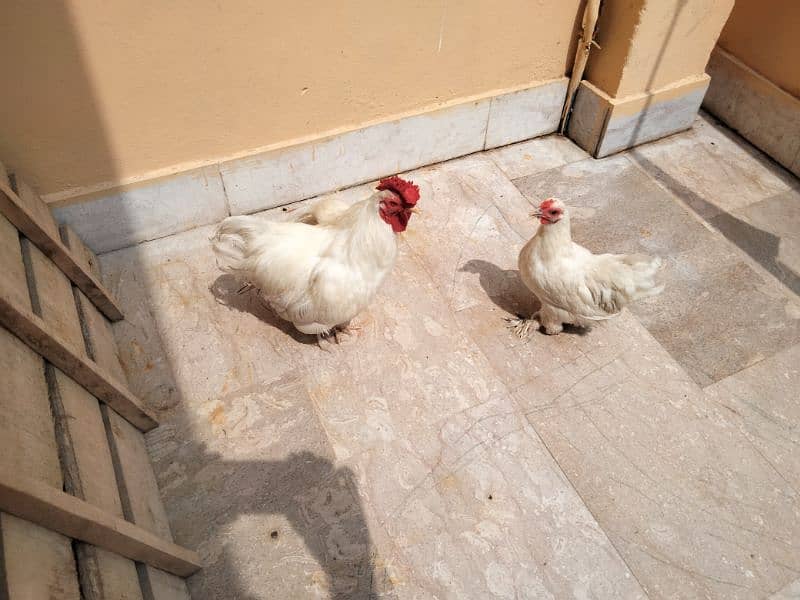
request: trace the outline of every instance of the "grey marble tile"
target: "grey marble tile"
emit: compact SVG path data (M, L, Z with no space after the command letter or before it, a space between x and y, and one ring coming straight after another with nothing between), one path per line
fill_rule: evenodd
M730 240L773 275L795 294L800 295L800 191L793 189L788 191L736 210L731 213L722 213L711 219L711 224Z
M703 104L704 108L728 124L741 135L800 177L800 100L777 86L772 82L750 69L726 51L716 47L712 52L706 69L711 77L711 83Z
M776 194L786 191L791 187L793 178L765 156L742 141L708 115L701 113L690 131L632 149L626 153L665 187L674 193L704 218L711 218L723 212L729 212L763 200Z
M768 275L758 272L733 245L677 202L624 155L600 160L586 160L514 181L518 188L534 203L550 196L559 197L571 207L573 239L595 252L642 253L661 256L665 263L662 274L666 289L660 296L642 301L630 309L700 385L707 385L800 341L800 303Z
M800 599L800 579L797 579L778 592L770 596L770 600L796 600Z
M218 166L210 166L169 178L157 180L93 200L68 205L52 210L58 222L68 223L94 252L102 253L166 236L218 221L228 215L225 193Z
M477 151L483 147L491 100L484 99L405 118L376 124L357 130L221 164L220 169L230 204L231 214L251 213L292 202L379 177Z
M707 81L703 86L668 100L653 103L633 115L613 116L606 123L602 138L598 144L595 156L604 157L626 149L682 131L690 128L697 115L708 85Z
M538 335L523 343L506 331L502 316L529 308L530 300L519 286L513 263L526 232L519 217L517 229L495 225L479 235L468 272L473 278L460 284L463 291L479 284L485 293L458 307L456 321L522 406L526 416L606 532L650 597L762 598L787 582L797 568L797 532L800 522L793 490L724 415L727 411L708 399L682 367L630 312L594 328L586 334ZM517 182L533 201L552 194L575 200L578 232L600 248L611 246L622 251L672 252L676 243L703 272L712 273L721 259L736 267L741 262L729 244L704 226L623 157L600 161L583 161L520 181L529 183L542 179L534 190ZM515 195L504 192L493 208L486 201L484 188L468 179L480 169L470 157L428 175L427 228L463 240L476 235L475 221L453 219L447 190L462 187L461 207L476 214L527 210ZM442 262L451 265L457 253L441 252L441 245L419 243L411 247L423 256L442 255ZM730 342L719 337L716 360L728 359ZM434 276L434 281L444 295L452 293L449 278ZM501 411L494 409L494 427L511 427ZM725 310L718 305L715 312L728 312L737 300L723 294ZM683 279L679 272L672 275L677 286ZM652 308L653 315L667 310L663 306Z
M588 158L588 154L567 138L559 135L550 135L492 150L486 153L500 168L509 179L515 179Z
M797 576L800 526L796 489L728 418L728 411L709 400L634 319L624 317L614 322L620 342L605 364L583 375L555 373L568 382L546 405L540 406L534 392L551 387L553 381L541 377L518 391L521 401L533 397L528 417L651 598L763 598Z
M800 460L797 449L800 444L800 403L796 400L800 394L800 346L794 346L735 374L705 389L708 398L722 406L729 421L746 437L749 444L762 454L774 470L793 488L795 498L800 502Z
M485 148L492 148L551 133L558 129L569 80L565 77L557 80L530 88L492 97L485 137Z
M740 249L706 226L625 157L577 161L511 182L488 152L408 173L421 187L420 210L401 237L399 262L373 304L356 319L357 330L327 353L274 317L251 295L236 295L236 283L218 273L208 242L210 226L102 256L103 269L128 318L114 326L131 388L161 413L162 423L147 439L177 540L197 548L209 566L189 584L198 597L229 596L335 598L644 598L760 598L790 590L800 571L796 395L797 382L796 308L780 284L756 271ZM575 237L594 250L649 252L666 256L667 293L591 330L519 340L506 330L503 316L533 311L536 302L520 283L515 265L519 248L536 230L530 203L556 195L575 206ZM777 236L790 237L767 211L755 210L741 219ZM371 183L337 193L347 203L365 197ZM262 218L288 218L280 208Z
M329 352L322 351L271 318L255 300L235 296L233 285L218 278L208 244L209 227L104 256L103 267L131 317L116 329L133 389L152 400L166 384L174 389L170 406L162 406L163 424L149 436L149 445L177 539L199 550L210 567L190 583L195 594L213 594L226 587L246 593L275 588L287 597L367 598L367 591L383 597L555 597L641 598L638 584L550 456L508 390L478 348L473 348L420 256L425 251L409 232L433 216L433 193L426 186L433 175L411 174L423 187L422 214L413 219L407 236L402 236L399 262L374 304L356 319L357 331ZM359 197L356 191L340 194L346 201ZM496 171L489 160L475 163ZM264 218L280 218L279 210Z

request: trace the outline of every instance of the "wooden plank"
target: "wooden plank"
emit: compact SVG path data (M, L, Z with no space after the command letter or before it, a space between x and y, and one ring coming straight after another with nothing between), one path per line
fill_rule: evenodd
M145 600L191 600L191 598L185 580L181 578L153 567L141 564L136 567L138 567L142 584Z
M143 434L113 411L103 406L102 411L123 505L123 514L126 519L168 540L172 540L168 519L160 495ZM102 367L124 379L125 375L117 354L117 347L108 321L79 293L77 298L87 344L87 351Z
M40 250L26 239L21 238L22 255L28 272L31 303L33 312L42 318L53 332L76 348L83 349L83 335L70 281L65 276Z
M109 372L121 382L126 382L127 378L120 359L116 342L109 322L85 296L82 292L76 290L76 302L84 331L88 355L102 368Z
M34 473L41 481L60 489L62 485L62 478L44 375L43 360L4 328L0 327L0 377L2 393L0 397L0 439L3 443L0 455L0 464L16 468L25 473Z
M63 411L68 439L67 445L74 456L78 474L72 475L70 484L65 486L66 491L114 515L122 517L123 513L110 450L107 440L106 432L98 401L83 388L59 370L52 367L53 373L51 393Z
M21 475L19 470L2 465L0 469L0 510L4 511L75 539L92 544L133 560L139 561L185 578L201 568L199 558L196 553L164 540L140 527L112 515L80 499L40 482Z
M121 475L120 490L126 519L166 540L173 540L167 516L159 492L156 479L149 458L143 434L113 411L103 406L103 416L107 423L107 429L111 432L110 439L111 450L117 472Z
M64 373L48 363L45 367L45 372L63 472L65 491L118 517L122 517L122 506L117 486L117 481L99 401ZM33 310L65 338L88 355L87 330L82 325L81 310L78 305L80 296L98 322L107 325L107 321L79 290L34 246L25 240L22 244L22 255L27 267ZM84 600L102 600L106 598L126 598L130 600L143 600L137 569L133 561L92 545L80 542L75 544L75 555Z
M114 448L115 464L127 520L145 527L168 540L172 540L169 526L150 461L143 435L106 407L104 411L110 447ZM124 380L125 376L117 351L117 347L109 321L78 291L76 297L87 343L87 353L102 366ZM136 564L144 600L190 600L186 582L181 578L144 564Z
M59 229L62 242L70 249L74 257L97 278L98 281L102 281L102 275L99 261L96 256L83 242L74 230L68 224L62 224Z
M58 237L58 227L47 205L43 202L32 188L23 181L18 178L14 173L9 173L9 180L11 188L18 196L22 205L28 209L36 222L52 237Z
M82 600L78 580L74 566L74 560L70 540L59 534L8 514L0 513L0 544L3 560L0 568L4 567L5 583L4 590L0 576L0 597L9 600Z
M39 479L39 484L57 492L62 486L62 477L48 398L42 359L5 328L0 327L0 439L3 443L0 455L0 469L11 469ZM5 585L0 587L0 597L5 593L9 600L36 598L51 598L61 600L78 600L80 596L70 541L63 536L7 514L0 514L0 549Z
M46 370L53 414L56 418L56 428L61 452L65 483L64 487L67 492L117 516L122 516L122 508L99 402L84 389L52 365L47 365ZM101 600L105 598L124 598L128 600L143 600L136 566L133 561L92 545L80 542L74 546L84 600Z
M22 198L0 180L0 212L21 232L29 239L64 272L75 285L84 292L99 309L113 322L123 318L120 308L110 293L88 268L83 265L80 258L76 258L60 239L60 235L52 220L48 207L35 195Z
M149 456L144 435L113 411L104 408L102 412L109 438L109 443L119 483L125 518L165 539L172 540L171 532ZM116 344L108 321L89 303L78 294L79 313L84 324L88 353L103 367L124 379L125 375L117 354Z
M35 351L66 373L100 400L111 406L121 415L142 431L147 431L157 426L157 419L123 384L89 358L83 356L83 351L55 333L42 319L28 310L10 301L7 297L0 295L0 325L5 326Z
M0 294L10 298L19 305L30 309L30 303L25 272L21 255L20 239L16 228L0 214Z
M107 599L122 600L145 600L140 583L136 563L130 559L98 547L78 541L75 545L75 553L78 562L83 600L103 600Z

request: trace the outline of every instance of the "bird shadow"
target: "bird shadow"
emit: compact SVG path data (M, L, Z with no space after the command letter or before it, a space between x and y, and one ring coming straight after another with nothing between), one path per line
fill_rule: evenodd
M263 322L279 330L301 344L312 345L317 343L316 336L304 334L298 331L291 323L280 318L271 310L255 288L240 292L243 282L232 274L222 274L208 288L218 303L238 312L250 313Z
M512 316L528 318L540 309L541 303L531 291L522 283L518 269L503 269L492 263L479 259L472 259L464 264L458 271L477 274L479 278L479 283L487 295L498 308ZM564 324L564 333L573 334L582 336L589 332L587 328Z

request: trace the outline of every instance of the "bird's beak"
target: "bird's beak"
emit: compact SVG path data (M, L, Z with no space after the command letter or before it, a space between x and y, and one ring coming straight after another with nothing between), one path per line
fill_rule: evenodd
M409 212L410 212L413 214L421 214L422 212L420 209L415 206L416 207L412 207Z
M543 215L541 211L537 209L530 213L530 216L539 219L537 218L541 218Z

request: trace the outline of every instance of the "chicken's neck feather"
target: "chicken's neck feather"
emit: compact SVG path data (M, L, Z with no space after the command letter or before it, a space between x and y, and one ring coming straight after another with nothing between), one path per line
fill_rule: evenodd
M381 195L375 194L369 198L353 205L344 213L334 226L339 232L339 237L345 246L348 256L354 260L363 260L376 266L382 267L393 262L396 254L396 244L395 235L390 226L379 216L378 205Z
M566 212L558 222L550 224L541 224L536 235L539 239L539 247L541 252L547 254L556 255L563 251L565 247L569 247L572 244L569 217Z

